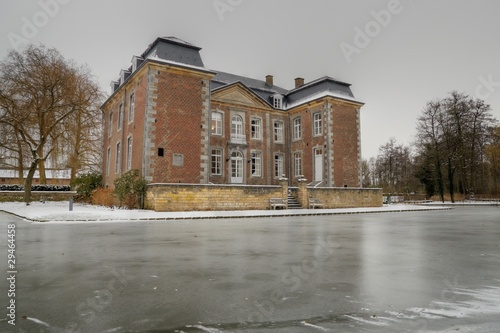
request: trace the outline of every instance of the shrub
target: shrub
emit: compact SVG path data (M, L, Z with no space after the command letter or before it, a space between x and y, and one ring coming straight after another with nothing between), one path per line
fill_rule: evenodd
M91 198L92 192L98 188L102 187L102 175L97 173L88 173L79 176L75 179L73 181L71 185L75 188L77 193L80 198L84 200L88 200Z
M101 188L96 188L91 195L91 202L93 205L97 205L109 207L113 207L114 205L114 200L113 191L109 189Z
M147 182L144 178L139 176L138 170L130 170L122 175L120 178L115 179L114 184L115 188L114 192L117 196L119 203L120 208L124 202L128 209L132 209L142 205L142 199L146 192L146 188Z

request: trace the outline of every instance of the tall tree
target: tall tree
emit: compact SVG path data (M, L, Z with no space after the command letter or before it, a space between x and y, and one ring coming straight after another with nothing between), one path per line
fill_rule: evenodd
M488 163L488 172L491 178L491 192L496 195L500 194L500 127L496 127L491 130L490 140L485 146L485 158Z
M457 191L463 194L469 194L478 189L485 191L484 180L484 149L491 127L495 125L496 121L490 114L490 107L481 100L472 98L462 93L452 91L449 96L441 100L428 103L418 120L417 131L417 147L421 163L429 163L431 160L434 167L432 171L426 166L420 165L419 174L422 180L428 189L434 188L429 182L430 170L442 201L446 188L453 202ZM443 179L446 174L446 183Z
M1 115L0 122L18 136L22 145L28 148L30 155L25 157L29 162L29 168L25 183L25 201L29 203L31 196L31 186L35 171L39 168L41 183L45 179L44 164L68 129L74 125L74 115L83 110L88 110L90 104L97 102L96 94L100 94L96 84L92 82L86 73L72 63L66 60L57 50L39 46L31 45L21 52L11 51L4 61L0 62L0 107L3 111Z

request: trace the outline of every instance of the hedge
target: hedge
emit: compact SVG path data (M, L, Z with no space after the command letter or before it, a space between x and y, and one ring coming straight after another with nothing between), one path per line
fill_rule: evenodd
M33 185L31 188L32 191L47 191L51 192L60 191L71 191L71 187L68 185ZM18 185L0 185L0 191L24 191L24 186Z

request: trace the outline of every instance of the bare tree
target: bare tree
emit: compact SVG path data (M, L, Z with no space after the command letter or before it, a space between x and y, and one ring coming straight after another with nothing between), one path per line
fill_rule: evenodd
M0 122L18 136L22 145L28 148L30 155L22 157L29 161L29 170L25 182L25 201L29 203L31 196L31 185L37 166L39 169L41 183L45 181L45 162L57 146L57 142L63 138L68 128L74 127L75 115L89 109L89 105L95 108L94 104L100 99L101 94L88 75L71 63L65 60L57 50L31 45L21 52L11 51L4 61L0 63L0 107L3 111L1 115Z
M497 195L500 194L500 127L496 127L491 129L491 131L488 142L485 146L485 158L488 164L488 173L491 179L491 192Z
M440 197L444 202L444 190L447 189L452 201L454 201L457 190L464 195L470 193L475 189L485 190L484 161L484 149L491 128L497 121L490 115L490 107L481 100L471 98L465 94L452 91L448 97L438 101L428 103L418 120L417 133L417 147L420 155L419 162L424 163L433 163L432 177L437 186ZM419 172L420 177L431 177L428 166L420 165ZM429 189L433 187L427 178L420 179ZM446 175L446 186L444 180L444 175Z
M376 159L372 158L367 165L370 169L370 174L373 180L373 185L378 186L383 188L385 192L392 193L404 193L415 192L420 187L415 177L414 167L414 163L410 147L397 143L395 138L390 138L388 142L379 147L379 153Z

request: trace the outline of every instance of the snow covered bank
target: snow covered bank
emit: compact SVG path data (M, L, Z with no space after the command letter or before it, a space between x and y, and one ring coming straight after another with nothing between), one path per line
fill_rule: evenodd
M373 208L320 209L278 210L227 211L199 211L177 212L158 212L146 210L136 210L114 209L105 207L74 203L73 211L69 211L69 206L67 202L51 202L43 203L35 202L28 206L22 203L13 202L11 203L0 203L0 210L14 214L30 221L41 222L57 221L61 222L66 221L72 222L73 221L83 222L90 221L122 221L155 220L194 219L225 218L266 217L301 216L324 215L371 213L400 212L415 211L452 209L448 207L434 206L424 206L397 204Z

